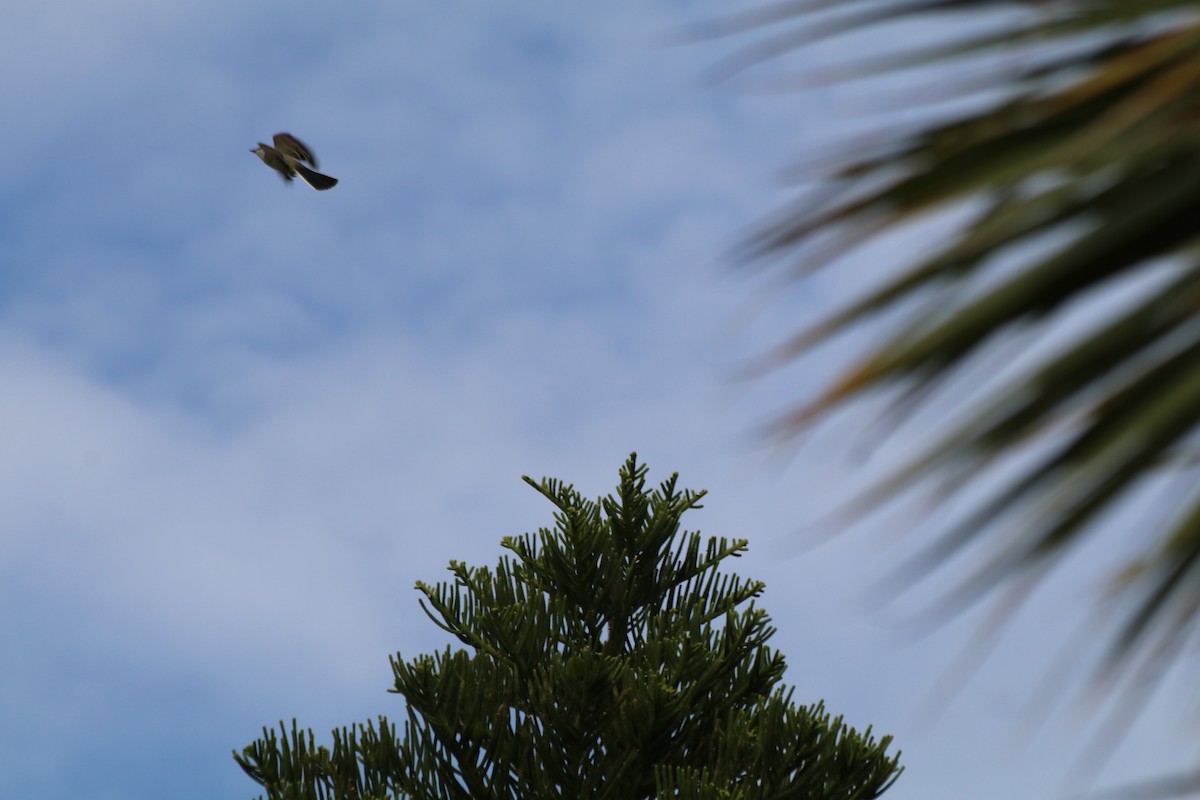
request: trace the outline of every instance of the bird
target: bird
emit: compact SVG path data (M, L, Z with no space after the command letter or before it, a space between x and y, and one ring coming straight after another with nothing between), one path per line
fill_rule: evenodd
M321 191L330 189L338 183L337 179L316 171L317 161L308 147L289 133L281 132L273 136L273 147L260 142L256 148L249 151L256 155L268 166L280 173L285 181L291 182L297 174L307 183L315 189ZM304 165L306 161L313 169Z

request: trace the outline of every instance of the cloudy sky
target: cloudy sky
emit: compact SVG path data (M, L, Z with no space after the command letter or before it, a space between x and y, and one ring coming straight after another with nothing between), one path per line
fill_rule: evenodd
M624 457L636 449L657 481L678 470L685 485L711 491L690 527L752 541L738 571L762 579L798 695L895 737L908 770L889 796L897 800L1060 796L1085 734L1088 697L1050 712L1027 705L1064 632L1037 609L1087 608L1087 584L1067 581L1033 605L938 716L929 704L983 619L972 613L917 639L867 606L865 592L895 558L888 540L914 523L901 517L807 553L788 543L863 474L862 459L837 444L864 423L851 414L782 457L764 452L754 430L838 363L837 349L786 373L748 384L731 380L738 367L856 278L852 267L799 290L733 273L724 255L752 223L784 200L780 168L856 114L856 104L835 92L766 97L701 80L728 47L720 41L668 47L671 31L716 12L723 4L620 0L604 4L367 2L314 4L127 0L69 4L8 0L0 27L0 137L5 158L0 200L0 774L11 797L117 800L255 797L256 789L229 757L268 725L294 717L318 730L398 711L386 656L426 652L444 642L417 607L414 580L439 580L449 559L494 564L500 538L550 524L551 510L519 477L558 476L594 496L611 490ZM1101 785L1188 764L1196 710L1154 705L1098 780ZM302 137L341 184L329 193L285 185L248 151L281 129Z

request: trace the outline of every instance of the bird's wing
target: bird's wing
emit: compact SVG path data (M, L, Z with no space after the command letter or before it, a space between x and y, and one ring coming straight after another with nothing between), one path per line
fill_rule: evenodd
M314 168L318 166L317 162L309 148L289 133L281 132L273 136L274 147L286 156L311 164Z

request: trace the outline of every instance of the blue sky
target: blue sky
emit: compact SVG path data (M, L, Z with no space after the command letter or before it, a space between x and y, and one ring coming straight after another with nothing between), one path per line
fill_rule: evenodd
M712 493L689 527L752 540L739 572L762 579L798 695L895 737L908 771L888 796L895 800L1056 796L1085 729L1070 703L1026 736L1024 706L1064 633L1043 609L1086 609L1094 595L1078 575L1038 599L935 723L923 719L922 704L980 623L976 613L916 640L863 606L863 592L896 557L888 540L915 522L909 517L800 555L786 543L871 470L837 444L865 418L841 417L785 459L762 454L754 429L829 374L843 352L834 347L795 370L747 385L730 380L737 368L856 279L854 266L799 289L734 275L722 257L749 225L784 200L779 169L811 143L828 139L855 105L837 93L766 97L704 87L701 77L726 49L719 42L665 47L669 31L719 10L719 4L620 0L601 6L538 2L296 4L127 0L63 5L9 0L0 32L0 99L5 165L0 197L0 613L4 660L0 697L0 773L13 797L125 800L256 796L228 753L293 715L318 731L397 710L386 656L428 651L444 642L416 606L415 579L439 580L449 559L494 564L500 538L550 524L550 509L519 477L558 476L593 496L610 491L625 455L637 449L656 480L678 469L685 485ZM1165 701L1153 706L1100 781L1118 780L1188 763L1194 718ZM340 185L328 193L283 184L248 151L281 129L306 140Z

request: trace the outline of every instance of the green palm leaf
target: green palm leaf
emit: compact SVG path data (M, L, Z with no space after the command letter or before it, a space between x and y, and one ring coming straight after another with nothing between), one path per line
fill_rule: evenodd
M853 30L953 13L967 17L1003 8L1027 11L963 26L963 37L893 55L863 57L800 79L800 85L895 75L899 71L984 62L986 81L963 82L959 95L977 94L974 110L886 136L873 148L840 154L819 177L825 195L763 227L741 253L749 262L787 254L804 275L831 265L857 242L950 208L974 211L937 251L889 274L881 285L782 342L767 361L773 366L802 356L831 337L898 308L918 308L895 331L845 368L824 390L777 421L777 432L788 436L854 399L884 390L911 403L983 357L987 345L1007 335L1057 331L1066 310L1087 327L1083 335L1034 349L1031 366L966 401L965 420L862 498L867 509L932 480L951 492L972 481L983 497L912 563L928 571L969 547L984 548L989 558L949 593L953 602L981 596L1012 578L1045 575L1047 565L1083 547L1113 511L1157 478L1187 479L1195 464L1187 451L1200 432L1200 12L1200 3L1177 0L1064 0L1049 2L843 0L782 3L734 20L724 32L757 37L722 64L722 77L769 68L798 47ZM1200 619L1200 489L1176 493L1168 520L1131 529L1143 553L1108 584L1130 613L1113 625L1106 668L1145 664L1177 653ZM1100 289L1140 275L1141 292L1115 311L1110 301L1090 314ZM985 478L1017 453L1034 454L1007 480ZM1001 53L1008 67L985 64Z

